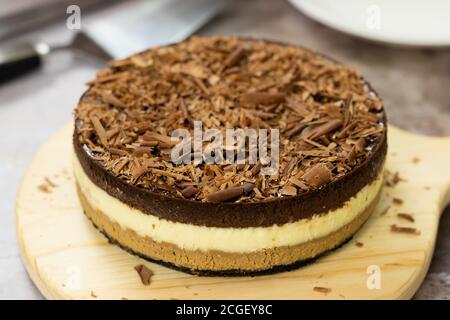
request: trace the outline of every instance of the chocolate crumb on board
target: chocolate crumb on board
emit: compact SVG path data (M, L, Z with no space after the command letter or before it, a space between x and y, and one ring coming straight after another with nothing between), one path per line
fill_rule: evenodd
M418 157L414 157L412 160L412 162L415 164L417 164L422 160Z
M386 170L385 183L385 185L389 187L393 187L397 185L400 182L402 182L407 181L401 177L398 171L394 173L390 172L391 171Z
M39 191L46 193L51 193L51 191L48 185L44 183L41 184L37 187Z
M45 177L43 182L38 186L38 190L45 193L51 193L53 188L55 188L57 185L51 180L47 177Z
M402 205L404 201L402 199L398 198L394 198L393 197L392 202L397 205Z
M392 224L390 228L391 232L400 233L410 234L415 235L420 235L420 231L415 228L407 227L400 227L395 224Z
M334 62L310 50L288 45L233 37L212 36L208 37L193 37L172 46L154 48L125 59L113 61L98 73L96 79L89 82L89 88L79 103L75 113L77 137L85 150L102 166L123 181L139 188L172 196L203 202L214 201L253 202L300 195L323 186L346 175L367 159L386 134L384 111L381 99L355 69ZM260 129L276 128L280 131L279 170L268 178L260 174L261 163L250 164L247 158L243 168L226 164L183 163L175 165L171 160L170 152L175 143L170 137L174 131L183 129L193 133L193 121L202 121L203 130L218 129L224 132L225 128ZM243 193L240 187L247 183L254 185L251 190Z
M387 206L385 209L380 212L380 216L382 216L386 215L390 208L390 206Z
M414 217L410 214L406 213L398 213L397 216L398 218L409 221L410 222L414 223L415 221Z
M358 241L359 242L357 242L354 244L358 247L363 247L364 245L364 243Z
M134 268L137 272L143 284L146 286L150 285L151 281L151 277L153 276L153 272L144 265L140 264L141 265L136 265Z
M58 186L50 179L51 178L46 177L44 179L47 184L51 187L54 188Z
M97 298L97 296L91 289L91 294L90 292L91 297L96 298Z
M395 185L402 181L406 181L405 179L401 178L399 172L395 172L392 180L393 184Z
M312 289L315 291L321 293L327 294L331 292L332 291L331 288L323 287L316 286Z

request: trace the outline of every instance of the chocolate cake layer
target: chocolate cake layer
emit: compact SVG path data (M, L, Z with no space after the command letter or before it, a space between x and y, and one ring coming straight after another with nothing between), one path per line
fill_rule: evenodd
M77 138L76 128L73 141L78 159L85 172L95 184L112 196L132 207L140 210L144 213L153 215L170 221L215 227L243 228L250 227L263 227L276 224L280 225L291 222L312 217L313 215L341 207L343 203L352 197L362 188L376 179L383 166L387 149L386 134L376 146L371 155L364 163L345 176L328 184L321 188L295 197L286 197L257 203L217 203L201 202L176 198L142 189L129 184L118 178L104 168L96 161L92 159L82 147Z

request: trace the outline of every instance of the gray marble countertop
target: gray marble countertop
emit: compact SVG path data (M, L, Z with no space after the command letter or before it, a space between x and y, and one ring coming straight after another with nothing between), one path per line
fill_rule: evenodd
M395 48L363 41L329 29L311 20L295 10L287 2L275 0L258 0L246 1L232 0L224 12L201 30L199 34L235 34L289 41L324 52L345 63L359 68L384 99L390 122L400 127L417 133L437 135L450 135L450 49L443 50ZM73 109L84 88L84 83L93 77L98 66L88 60L77 57L69 53L59 53L50 56L44 67L38 71L0 87L0 193L2 197L0 204L0 299L43 299L29 278L22 264L16 238L14 219L14 209L15 195L22 175L33 155L48 138L71 119ZM450 211L448 207L442 216L435 253L427 278L416 295L419 299L450 299ZM65 21L61 22L20 37L52 42L67 41L74 33L65 28ZM85 19L92 19L96 16L89 16Z

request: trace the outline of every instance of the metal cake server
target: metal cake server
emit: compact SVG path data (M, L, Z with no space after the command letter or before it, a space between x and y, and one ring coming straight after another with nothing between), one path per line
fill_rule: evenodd
M82 31L77 32L70 43L59 45L50 45L46 43L21 43L10 47L0 48L0 83L7 81L38 67L42 64L44 58L52 52L60 50L69 50L80 51L98 59L104 61L114 58L122 58L150 47L180 41L188 37L214 17L225 5L225 0L160 0L158 1L141 1L128 9L108 16L83 26Z

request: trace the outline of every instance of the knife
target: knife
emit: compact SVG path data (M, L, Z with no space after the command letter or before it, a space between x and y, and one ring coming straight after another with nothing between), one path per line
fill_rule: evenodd
M98 59L105 61L115 58L122 58L154 46L163 45L184 40L213 18L225 5L225 0L160 0L158 1L142 1L126 10L112 14L106 17L90 23L83 27L82 31L77 32L70 43L59 45L50 45L46 43L22 43L9 47L0 48L0 84L39 67L50 53L60 50L80 51Z

